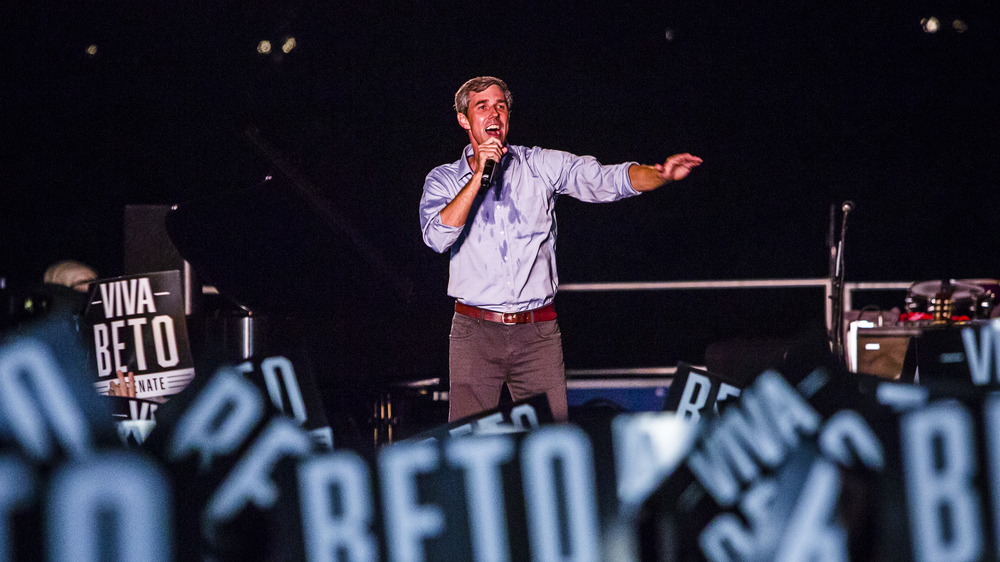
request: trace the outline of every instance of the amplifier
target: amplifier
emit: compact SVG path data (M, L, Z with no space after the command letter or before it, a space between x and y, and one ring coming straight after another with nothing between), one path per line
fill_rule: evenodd
M856 360L851 362L856 372L874 375L885 379L912 383L916 367L916 356L914 338L923 333L920 328L908 326L876 327L867 328L855 326L851 332L854 337L850 345L855 351Z

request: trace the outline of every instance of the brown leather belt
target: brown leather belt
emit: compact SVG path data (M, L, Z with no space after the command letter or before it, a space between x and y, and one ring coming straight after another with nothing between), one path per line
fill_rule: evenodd
M464 304L456 300L455 309L457 313L487 321L508 324L517 324L556 320L556 313L553 304L527 311L511 313L504 313L492 311Z

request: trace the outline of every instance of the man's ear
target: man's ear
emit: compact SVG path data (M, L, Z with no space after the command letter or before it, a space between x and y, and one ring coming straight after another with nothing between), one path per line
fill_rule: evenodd
M461 113L457 113L457 118L459 123L462 128L466 130L470 130L471 126L469 123L466 115Z

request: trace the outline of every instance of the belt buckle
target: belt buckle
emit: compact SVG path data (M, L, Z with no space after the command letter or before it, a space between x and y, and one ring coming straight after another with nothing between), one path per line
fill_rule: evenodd
M501 320L502 324L506 325L510 325L517 324L517 319L518 313L502 313ZM510 321L507 319L510 318Z

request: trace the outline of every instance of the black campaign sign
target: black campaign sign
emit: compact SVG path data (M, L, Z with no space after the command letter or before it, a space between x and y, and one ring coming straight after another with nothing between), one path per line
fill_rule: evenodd
M917 339L917 357L921 385L943 385L984 387L992 389L1000 388L1000 323L996 320L985 322L980 321L925 329Z
M696 422L704 415L718 413L719 406L739 397L742 389L727 382L721 377L702 369L695 368L684 363L679 363L676 373L671 383L665 403L665 410L675 412L684 419Z
M92 355L97 372L96 388L100 394L107 394L110 385L120 370L127 369L134 374L137 398L167 397L182 391L194 376L194 367L188 342L182 295L181 277L179 271L168 271L106 279L93 283L84 317L92 337Z
M944 398L903 414L899 423L903 483L911 546L919 559L965 561L1000 560L1000 433L1000 392L986 392L970 400Z
M695 442L680 465L645 502L640 519L640 541L644 550L642 559L706 560L845 560L848 549L860 541L846 526L840 515L849 507L841 498L853 492L869 502L878 488L865 488L883 470L886 455L883 440L864 417L861 398L850 392L852 385L819 367L794 387L776 371L766 371L741 393L739 399L719 415L703 419ZM851 523L863 529L869 522L858 513ZM668 559L669 551L678 555Z
M426 431L408 438L408 441L417 442L427 439L444 439L469 435L481 435L524 432L545 424L555 423L546 394L538 394L515 402L502 404L493 409L484 411Z

